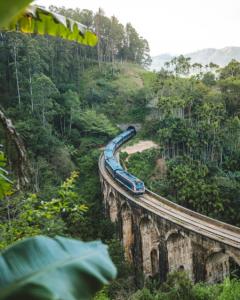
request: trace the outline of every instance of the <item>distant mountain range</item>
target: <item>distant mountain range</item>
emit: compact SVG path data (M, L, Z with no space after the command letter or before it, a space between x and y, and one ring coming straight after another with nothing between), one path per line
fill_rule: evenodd
M184 54L182 54L186 57L190 57L191 59L191 63L200 63L203 65L210 64L208 63L212 62L221 66L225 66L226 65L233 59L240 60L240 47L227 47L220 49L208 48L200 50L195 52ZM152 57L152 63L150 68L153 70L159 71L163 66L164 68L164 63L171 60L174 56L166 53L156 56Z

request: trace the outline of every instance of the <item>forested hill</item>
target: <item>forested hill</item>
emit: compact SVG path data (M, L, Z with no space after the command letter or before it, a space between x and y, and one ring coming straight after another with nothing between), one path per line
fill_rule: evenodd
M129 22L125 26L119 22L119 21L115 16L107 17L102 9L99 9L95 14L93 11L86 9L81 10L79 9L67 9L63 7L59 7L51 6L49 10L71 18L85 25L100 37L97 47L93 51L93 53L89 53L89 48L85 53L86 57L94 58L103 61L112 61L116 60L123 61L128 61L143 65L149 65L151 61L149 53L150 49L147 40L141 37L134 27Z
M78 224L83 218L76 219L69 206L64 208L68 213L64 214L51 212L39 219L35 216L35 226L31 223L32 215L36 213L41 216L39 204L43 201L48 201L53 197L57 197L61 183L69 177L70 190L74 186L73 182L78 181L78 204L94 207L88 214L94 214L94 218L83 219L88 223L95 222L103 217L96 217L100 212L100 193L97 169L97 162L101 147L118 132L117 122L139 121L143 118L144 110L137 108L145 105L146 94L143 90L144 84L144 76L147 72L142 67L148 62L149 54L148 44L129 23L125 27L114 17L108 19L100 9L96 14L88 10L67 10L60 8L52 7L52 10L68 15L98 32L100 41L97 47L91 48L57 38L42 36L22 34L18 32L1 32L0 49L0 98L1 110L6 118L10 118L27 150L29 178L30 182L27 192L37 193L37 199L29 197L21 188L22 195L16 194L16 207L12 205L13 211L13 227L9 229L6 220L4 212L0 217L3 230L6 234L0 238L0 248L21 237L38 233L59 234L67 234L93 240L102 235L101 224L80 227L76 231L75 220ZM19 183L19 149L16 149L11 133L11 123L4 118L5 124L0 129L0 144L9 162L6 167L9 171L9 177ZM14 208L21 206L24 201L28 202L28 208L29 218L22 215L22 209L15 214ZM72 209L75 195L72 200L68 198L68 202ZM75 173L71 176L73 170L80 170L79 177ZM89 226L92 228L92 233L85 234ZM4 166L1 152L0 167ZM9 234L9 230L15 231L13 235ZM52 217L52 222L45 221ZM33 212L33 206L38 210ZM8 132L5 130L8 123Z
M104 290L97 299L143 299L141 295L147 295L144 299L204 299L224 299L216 296L221 294L223 288L195 287L181 274L169 278L168 285L157 291L155 283L150 286L150 290L137 292L135 298L129 298L137 289L131 267L125 264L121 245L115 234L114 227L103 215L102 200L98 171L98 159L104 145L120 131L118 125L138 123L141 129L136 138L151 139L158 143L158 148L129 156L123 153L121 158L129 171L143 180L148 188L179 204L199 212L235 225L240 226L240 169L240 62L233 60L223 68L210 63L206 73L201 72L199 65L195 66L196 74L188 77L190 68L189 60L182 56L172 61L173 70L165 69L158 72L150 72L144 68L149 62L149 50L147 41L142 38L130 24L124 26L114 17L108 19L101 10L96 13L86 10L75 10L52 7L54 11L67 15L87 25L101 37L97 47L91 48L57 38L22 34L15 32L0 32L0 119L3 115L11 120L26 148L28 163L25 168L29 171L29 187L15 189L19 173L18 164L19 153L12 141L13 126L9 120L5 122L11 128L8 135L4 126L0 126L0 174L6 176L2 168L9 170L8 176L15 183L4 185L7 192L0 190L0 195L8 195L0 204L0 249L23 237L43 234L51 236L64 235L86 240L100 239L109 245L111 255L118 269L119 279ZM180 282L177 291L175 282ZM235 280L232 285L240 286ZM225 286L232 286L230 280ZM189 292L186 297L186 285Z
M96 14L87 10L67 10L51 8L64 14L70 14L74 19L86 24L99 35L100 41L97 47L91 48L57 38L23 34L16 32L0 32L0 199L0 250L4 249L15 241L35 235L66 236L84 240L101 240L109 245L110 253L118 269L119 276L123 278L130 276L131 285L134 290L133 273L125 263L121 245L114 233L114 228L103 214L102 201L98 171L98 159L104 145L119 132L117 122L138 122L144 118L147 93L144 89L148 74L143 68L149 61L149 52L147 40L142 39L130 23L124 26L115 18L107 18L101 10ZM22 186L23 169L28 178L28 185ZM114 285L111 294L122 293ZM13 182L9 182L6 176Z

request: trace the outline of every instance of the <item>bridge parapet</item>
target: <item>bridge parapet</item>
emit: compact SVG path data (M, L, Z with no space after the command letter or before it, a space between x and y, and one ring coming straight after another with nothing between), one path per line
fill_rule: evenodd
M112 222L117 224L118 232L124 248L126 260L132 263L137 271L143 271L146 277L151 276L157 276L162 281L166 280L167 273L176 270L186 270L193 282L204 281L211 283L222 281L225 277L230 275L234 271L240 273L240 229L196 213L175 204L149 191L141 197L135 197L129 193L116 183L105 169L103 157L101 156L99 160L99 170L106 215L110 218Z

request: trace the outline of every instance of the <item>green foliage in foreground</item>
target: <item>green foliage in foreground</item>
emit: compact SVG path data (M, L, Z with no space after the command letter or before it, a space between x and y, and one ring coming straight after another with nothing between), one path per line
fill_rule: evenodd
M78 176L78 172L73 172L69 178L60 186L55 197L47 201L42 200L35 194L31 194L27 197L23 195L17 195L11 199L11 202L4 200L1 207L0 214L0 229L1 233L0 242L0 249L5 247L15 241L27 237L42 234L53 236L57 234L71 234L80 223L83 222L88 208L86 204L76 192L75 182Z
M143 290L139 290L130 297L130 300L238 300L240 293L240 281L235 279L229 280L231 279L226 278L222 284L217 284L211 285L203 283L199 283L195 285L191 282L188 276L185 272L175 272L168 275L167 281L158 288L153 287L154 285L150 283Z
M0 267L1 271L0 278L0 300L26 299L39 300L53 300L62 299L67 300L82 299L84 300L91 299L94 293L100 289L102 285L107 283L116 277L116 270L108 254L106 246L99 242L92 242L86 243L71 239L60 237L51 238L40 236L26 239L12 245L3 252L0 258Z
M7 30L16 30L20 31L24 33L45 34L63 38L71 41L75 41L81 44L92 46L96 45L98 41L97 35L86 29L88 28L80 23L68 18L64 16L55 14L41 7L36 6L32 6L25 8L32 1L26 0L14 1L10 4L6 2L2 2L0 5L0 26Z
M11 187L11 182L8 178L7 176L8 172L5 169L6 163L6 159L3 153L3 152L0 151L0 200L5 196L10 193Z
M31 2L33 1L29 0L12 0L11 3L10 3L6 1L1 1L0 4L0 26L5 25L15 16Z

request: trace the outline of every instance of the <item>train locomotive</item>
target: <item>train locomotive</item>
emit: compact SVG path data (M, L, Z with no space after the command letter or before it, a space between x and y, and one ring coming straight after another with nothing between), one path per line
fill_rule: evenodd
M114 154L119 147L124 143L130 139L136 134L136 129L132 126L130 126L123 132L116 137L108 143L104 150L104 158L105 166L108 171L114 179L120 183L123 187L130 191L135 195L140 195L144 193L145 189L144 182L140 180L131 174L124 170L117 160L115 158Z

